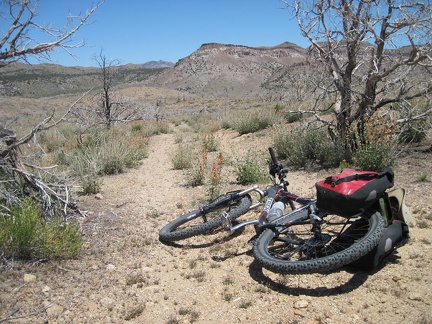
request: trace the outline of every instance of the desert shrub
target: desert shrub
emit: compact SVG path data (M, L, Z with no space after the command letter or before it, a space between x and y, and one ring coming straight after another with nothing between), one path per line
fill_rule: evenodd
M284 108L284 106L278 103L274 106L274 109L276 113L280 113Z
M132 123L131 128L132 131L135 132L141 132L143 127L142 123Z
M279 157L288 159L291 166L298 167L304 167L311 164L316 163L323 165L336 166L344 159L344 151L341 144L339 142L333 143L326 129L313 127L309 125L302 125L296 128L278 127L274 136L274 147Z
M362 169L366 170L377 171L382 170L386 167L390 166L393 160L392 155L394 151L392 146L387 145L371 144L365 145L361 147L355 152L353 156L356 166Z
M61 129L54 128L47 131L38 133L38 141L40 145L44 148L45 152L50 153L56 152L64 146L65 142L69 141L76 138L76 134L77 130L76 128L72 128L72 126L66 125L62 125Z
M428 173L423 171L417 176L416 181L419 182L424 182L428 181Z
M132 123L131 122L130 126L131 131L137 133L141 134L143 136L150 136L169 133L169 123L164 121L136 121Z
M238 183L244 185L256 183L263 183L268 181L268 172L263 162L263 154L249 149L245 156L237 160L235 164L235 170L236 178Z
M265 111L261 110L246 111L248 112L243 111L239 113L230 115L229 119L225 119L222 123L223 128L231 128L237 131L242 135L243 134L253 133L266 128L272 125L275 119L275 115L274 111L270 110Z
M140 161L148 155L147 148L148 138L135 131L129 132L113 129L105 131L98 131L90 134L72 150L67 153L67 162L73 175L94 175L115 174L123 172L125 168L131 168L139 165Z
M45 220L42 216L42 212L36 204L29 199L20 205L15 205L10 208L8 213L0 215L0 250L2 254L10 258L28 259L53 258L71 258L77 256L81 248L81 236L77 226L63 222L61 218L56 217L49 221Z
M119 156L106 156L101 166L100 173L101 174L106 175L110 175L122 173L126 165L126 161L124 160ZM131 162L130 158L128 161Z
M207 150L209 152L214 152L218 150L220 146L220 143L216 136L212 133L201 133L200 135L200 139L203 150Z
M222 152L219 152L219 153L212 163L211 172L209 183L209 186L207 192L208 195L210 200L214 199L220 195L221 193L222 177L221 177L223 165L224 163L224 157Z
M400 104L401 112L400 116L397 117L408 120L407 122L401 124L400 129L397 130L399 142L404 144L413 143L418 143L425 139L428 132L431 127L431 122L432 114L429 110L431 105L426 101L420 99L420 100L409 103L407 102ZM419 115L423 115L423 119L410 120L413 116L417 116Z
M385 116L375 116L367 121L364 126L364 130L362 136L358 136L357 143L357 148L353 155L354 164L358 167L365 170L378 171L383 169L391 165L396 155L398 149L397 144L397 138L395 135L395 123L389 118Z
M156 122L148 123L146 128L145 129L145 135L148 136L163 134L165 134L169 133L169 124L168 122L160 121L158 122Z
M211 132L215 132L221 128L221 123L219 119L214 116L214 114L208 113L201 113L194 116L186 115L183 120L183 122L193 129L194 132L198 133Z
M208 151L204 150L199 152L197 158L188 171L187 176L189 185L194 187L202 185L205 183L205 179L207 170L207 168Z
M428 129L426 120L417 120L419 121L414 121L403 125L400 131L399 138L399 142L407 144L408 143L418 143L425 139Z
M190 146L186 145L179 145L175 152L172 153L171 157L171 161L173 165L173 168L178 170L181 169L187 169L191 167L192 166L192 162L193 154Z
M301 121L305 116L302 113L298 112L289 112L285 114L284 119L285 119L287 123L292 123Z
M101 188L101 184L99 180L97 178L90 176L86 177L81 177L81 188L82 186L81 194L86 195L95 194L99 193Z

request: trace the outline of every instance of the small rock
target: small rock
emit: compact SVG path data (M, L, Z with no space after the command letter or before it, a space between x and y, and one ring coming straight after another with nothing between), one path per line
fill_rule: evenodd
M105 297L100 300L100 302L101 304L110 309L111 308L112 308L115 302L112 298L108 297Z
M422 296L418 293L413 293L409 295L408 298L408 299L416 301L422 301Z
M391 297L387 295L384 295L380 297L379 300L382 303L387 303L391 302Z
M302 299L298 300L294 303L294 308L297 309L307 308L309 304L306 300Z
M112 271L116 269L115 265L111 264L108 264L106 267L107 270Z
M83 306L89 311L92 312L94 312L98 307L97 303L93 302L94 301L89 301L88 303Z
M42 291L44 294L48 294L51 289L49 286L44 286L42 290Z
M307 314L303 311L297 309L295 310L294 311L294 315L300 316L301 317L305 317L306 315Z
M400 275L394 275L392 278L393 281L396 282L400 281L402 278Z
M54 304L46 310L48 316L51 317L57 317L61 315L63 311L63 307L59 305Z
M23 280L25 281L23 282L31 282L36 280L36 276L32 274L24 274Z
M103 198L103 195L99 193L95 195L95 199L100 200L104 199Z

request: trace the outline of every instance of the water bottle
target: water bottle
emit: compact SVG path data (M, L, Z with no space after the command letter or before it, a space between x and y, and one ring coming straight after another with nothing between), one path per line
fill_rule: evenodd
M268 222L270 222L279 217L283 215L285 206L284 207L284 203L280 201L279 201L275 203L269 211L267 217Z

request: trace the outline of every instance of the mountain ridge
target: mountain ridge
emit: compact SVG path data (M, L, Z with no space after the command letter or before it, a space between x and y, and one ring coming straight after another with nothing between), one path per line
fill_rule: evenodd
M114 86L142 85L153 87L166 88L211 97L241 98L246 97L275 98L294 100L302 100L304 93L317 71L317 66L310 54L310 48L304 48L288 41L274 46L265 46L253 47L242 45L215 43L205 43L189 55L174 63L161 60L148 62L143 64L129 64L113 67L115 77ZM39 97L82 92L92 88L97 84L100 72L99 68L93 67L68 67L52 64L29 65L22 63L14 63L1 68L0 81L0 94L10 96ZM362 50L366 53L371 45L366 43ZM404 53L405 49L401 48L398 53ZM344 55L341 49L339 55Z
M252 47L243 45L216 43L204 43L196 51L174 63L161 60L147 62L143 64L128 64L114 67L116 79L116 85L139 84L157 87L163 87L203 95L229 97L258 96L274 92L271 86L273 78L279 77L287 73L281 71L294 66L301 66L306 64L307 50L293 43L286 42L273 46ZM2 68L0 78L0 94L11 96L38 97L49 96L81 91L93 87L100 69L96 67L69 67L47 63L32 65L21 63L14 63Z

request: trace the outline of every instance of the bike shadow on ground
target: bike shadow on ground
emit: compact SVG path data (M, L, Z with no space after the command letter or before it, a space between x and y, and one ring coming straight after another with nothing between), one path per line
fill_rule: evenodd
M255 260L249 265L249 273L252 279L274 291L284 294L297 296L301 295L305 295L313 297L319 297L340 295L348 293L358 288L364 284L370 276L372 276L383 269L386 265L393 264L397 265L400 261L400 258L396 252L389 255L375 268L371 270L362 270L352 266L346 266L329 273L335 273L343 271L352 275L349 279L336 286L328 287L324 285L312 287L291 287L275 280L265 274L261 265ZM284 276L290 276L289 274ZM289 283L289 278L287 280Z
M263 267L254 259L249 268L249 273L252 279L274 291L284 294L297 296L302 295L316 297L333 296L348 293L356 289L365 283L369 275L369 272L361 271L354 272L352 276L345 282L340 283L338 286L329 287L325 286L305 287L295 286L297 287L291 287L277 281L266 275L263 271ZM348 269L343 268L334 272L345 271Z

